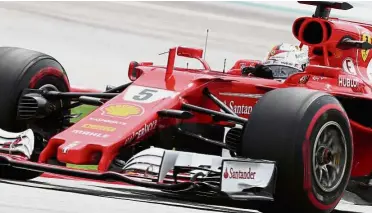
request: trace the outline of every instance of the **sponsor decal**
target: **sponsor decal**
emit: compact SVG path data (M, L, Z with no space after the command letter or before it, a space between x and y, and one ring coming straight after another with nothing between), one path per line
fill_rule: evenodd
M342 87L357 88L359 85L359 83L357 79L350 78L345 76L346 77L342 76L339 76L338 83L339 86Z
M276 56L274 57L272 57L261 64L265 65L280 64L282 63L281 59L282 60L285 58L281 58ZM285 61L284 63L286 63Z
M126 125L127 123L119 121L113 120L111 120L99 118L90 117L89 120L97 122L111 124Z
M87 131L81 130L72 130L72 133L82 135L95 137L100 138L107 138L111 135L99 133Z
M227 101L223 102L230 107L236 114L248 115L252 112L253 108L252 106L241 104L243 105L236 105L235 106L234 101L230 101L228 105L226 102Z
M239 170L233 170L235 169L231 167L229 170L226 166L226 169L223 176L226 179L255 179L256 173L257 172L250 171L253 169L249 168L247 171Z
M279 64L287 66L294 67L296 66L296 64L291 62L279 60L279 59L283 59L281 58L279 58L275 56L276 57L273 57L263 63L264 65Z
M367 42L371 44L372 44L372 39L370 35L366 33L363 33L362 36L361 40L365 42ZM366 61L369 54L370 49L369 51L369 49L366 50L362 49L361 52L362 60L365 61Z
M355 66L352 59L350 58L346 58L343 62L342 64L343 70L347 73L354 75L358 74L356 72Z
M275 164L272 162L254 162L250 160L225 160L222 162L221 175L221 191L228 192L240 192L248 188L255 187L266 188L272 180L274 174L275 168Z
M86 124L82 125L83 128L90 129L99 130L104 131L113 132L117 129L114 127L104 126L100 125L90 124Z
M300 84L304 84L308 81L309 77L308 75L304 75L306 76L302 76L299 81Z
M75 147L81 143L79 141L75 141L66 145L62 148L62 153L66 154L69 150L70 149L74 147Z
M99 109L102 111L102 115L111 117L124 118L126 119L131 117L134 116L141 116L144 112L143 108L137 105L131 104L111 104Z
M157 127L157 120L155 120L146 124L140 129L132 134L131 136L126 139L126 142L130 141L135 137L137 136L137 139L139 139L145 135L149 132L153 130Z
M320 81L326 79L326 77L313 76L312 79L312 80L316 81Z

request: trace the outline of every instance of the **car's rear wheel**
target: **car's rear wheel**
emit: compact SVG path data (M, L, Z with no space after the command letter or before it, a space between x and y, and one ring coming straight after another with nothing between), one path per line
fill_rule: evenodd
M326 93L302 88L289 88L285 89L279 89L269 92L258 101L253 110L248 123L244 129L241 155L256 159L264 159L276 161L278 172L274 206L276 212L280 211L285 212L323 213L332 211L340 200L350 177L353 154L353 148L352 135L348 118L344 110L336 98Z
M63 68L59 62L51 56L38 52L21 48L9 47L0 47L0 113L0 128L12 132L19 132L28 128L35 129L35 149L31 158L32 161L37 161L39 155L45 144L45 139L56 133L61 126L62 118L63 114L59 113L53 114L45 119L34 122L28 122L20 120L16 120L17 110L17 104L23 90L27 88L35 89L56 90L64 92L69 92L69 82L66 74ZM5 166L0 167L0 178L26 180L38 177L41 173L32 171L17 169ZM61 102L62 105L69 104L66 102Z

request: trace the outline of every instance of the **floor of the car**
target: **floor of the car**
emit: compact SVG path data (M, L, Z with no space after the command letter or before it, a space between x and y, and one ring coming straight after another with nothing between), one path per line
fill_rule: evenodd
M372 179L369 184L367 184L352 180L353 181L350 181L347 187L347 191L344 196L346 200L352 200L351 202L355 203L355 200L358 200L358 205L372 205ZM358 197L361 199L356 199Z

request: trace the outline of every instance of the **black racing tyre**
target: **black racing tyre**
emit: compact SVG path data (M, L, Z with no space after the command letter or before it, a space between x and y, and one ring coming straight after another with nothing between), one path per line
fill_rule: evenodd
M275 212L297 213L327 213L332 211L339 202L350 178L353 155L353 145L351 129L347 115L338 100L330 94L303 88L286 88L271 91L264 95L255 106L247 124L244 129L241 153L242 156L257 159L277 161L277 175L276 188L274 196L274 206Z
M13 47L0 47L0 116L0 128L9 131L18 132L23 131L30 127L23 121L17 121L16 118L18 100L24 88L38 89L44 86L55 88L62 92L68 92L70 87L68 78L62 66L57 60L50 56L36 51ZM26 180L38 177L42 173L31 171L11 168L3 166L4 167L0 167L0 178L22 180ZM37 161L38 155L33 153L31 160ZM35 152L41 145L35 140ZM48 126L50 122L44 121L40 121Z

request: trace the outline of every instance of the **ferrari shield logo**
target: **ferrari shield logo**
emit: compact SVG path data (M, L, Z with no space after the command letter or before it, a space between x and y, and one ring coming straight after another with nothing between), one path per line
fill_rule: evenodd
M362 41L363 41L367 42L371 44L372 43L372 39L370 35L368 34L362 34ZM367 58L369 53L369 50L363 50L365 49L361 50L361 54L363 61L366 61Z

